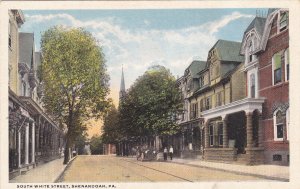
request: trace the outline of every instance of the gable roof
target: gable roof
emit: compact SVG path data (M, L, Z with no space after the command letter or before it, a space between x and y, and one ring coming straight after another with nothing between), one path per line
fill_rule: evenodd
M31 67L31 62L33 59L34 38L34 34L32 33L24 33L20 32L19 35L19 62L25 63L27 64L30 69Z
M261 37L263 33L266 20L266 18L262 17L255 17L245 31L244 34L248 33L248 32L254 28L255 28L257 32Z
M186 70L189 70L191 74L192 79L193 78L197 78L198 77L198 73L205 69L206 67L206 61L204 61L194 60L188 67Z
M221 61L234 62L242 62L244 58L243 57L239 52L240 52L241 43L239 42L223 40L218 40L214 46L210 49L210 51L215 48L217 49L218 54Z
M262 36L262 40L260 46L260 50L262 50L264 51L267 45L268 39L270 34L271 28L273 22L273 18L274 19L276 15L278 15L282 12L289 12L289 9L285 8L277 8L275 9L270 9L268 10L268 14L265 24L264 31Z

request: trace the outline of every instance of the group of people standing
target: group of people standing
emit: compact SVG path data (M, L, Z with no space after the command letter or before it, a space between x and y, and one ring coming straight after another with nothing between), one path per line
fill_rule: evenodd
M164 160L166 161L167 160L168 152L171 160L173 159L173 155L174 151L172 146L170 146L169 151L166 146L163 151Z

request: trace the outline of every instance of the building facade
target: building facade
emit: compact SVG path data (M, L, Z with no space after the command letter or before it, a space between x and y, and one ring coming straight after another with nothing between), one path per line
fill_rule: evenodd
M22 11L18 10L10 10L9 13L9 83L9 164L10 179L15 176L34 167L39 163L58 157L63 146L63 132L44 111L41 100L42 94L42 81L38 78L37 73L38 66L41 64L42 57L40 52L35 52L34 45L34 37L33 33L19 33L18 29L25 21Z
M264 152L265 162L274 164L289 165L289 19L289 14L287 9L270 9L266 21L259 52L257 52L259 63L259 67L258 71L260 76L259 83L259 95L266 99L263 108L262 120L264 129Z
M289 67L289 60L288 9L270 9L267 17L255 17L245 31L241 43L220 40L209 50L207 61L193 61L185 71L183 76L176 81L183 96L183 110L178 122L181 126L182 131L173 143L178 150L181 157L187 157L202 158L210 161L235 162L245 164L255 164L266 163L286 165L289 163L289 99L288 95Z

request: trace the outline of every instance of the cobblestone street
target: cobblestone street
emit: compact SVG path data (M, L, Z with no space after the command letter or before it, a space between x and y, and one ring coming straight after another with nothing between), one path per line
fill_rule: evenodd
M169 161L167 162L140 162L133 158L126 158L110 156L78 156L66 170L62 177L60 178L59 182L131 182L160 182L164 181L171 182L173 181L180 182L215 181L263 181L263 179L257 177L237 174L227 172L204 168L195 167L173 163Z

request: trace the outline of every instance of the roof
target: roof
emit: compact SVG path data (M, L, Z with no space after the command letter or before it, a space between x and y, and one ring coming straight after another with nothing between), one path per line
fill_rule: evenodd
M197 74L206 68L206 61L204 61L194 60L188 67L186 70L189 70L191 74L192 79L193 78L197 78L198 76Z
M33 57L34 39L34 34L32 33L24 33L20 32L19 35L19 62L26 63L30 69L31 67L31 62L33 59L32 55Z
M266 20L266 18L261 17L257 17L257 15L252 21L245 31L244 33L246 33L253 29L254 28L255 28L257 32L261 37L263 34L264 28Z
M269 7L267 16L273 12L279 8L270 8Z
M236 62L241 62L245 59L244 58L239 52L240 52L241 44L240 42L231 41L223 40L218 40L214 46L210 49L210 51L215 48L217 49L218 54L221 61Z

